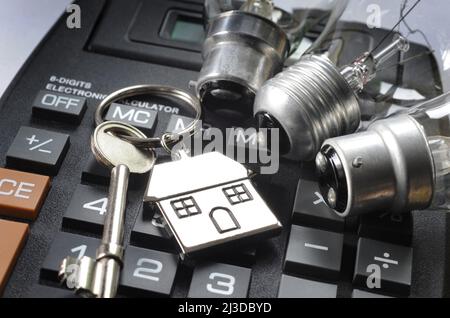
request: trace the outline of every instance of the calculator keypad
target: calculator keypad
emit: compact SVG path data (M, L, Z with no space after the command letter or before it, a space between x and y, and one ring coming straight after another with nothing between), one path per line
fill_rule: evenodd
M412 223L410 214L401 219L385 214L363 217L348 223L328 208L319 193L316 181L300 180L293 203L291 223L285 223L285 248L279 251L271 250L274 239L238 247L220 254L202 256L193 263L179 260L175 242L157 209L141 204L139 210L127 209L127 219L130 235L126 242L126 249L118 293L120 297L140 296L233 298L252 297L252 288L258 288L262 279L268 279L274 291L271 295L283 298L297 297L332 298L338 297L371 298L410 295L412 265L411 232ZM99 164L90 153L79 175L79 183L69 195L68 203L63 212L62 223L55 235L40 269L40 279L31 289L30 296L74 298L73 292L64 286L56 287L58 271L62 260L69 255L79 258L83 256L95 257L100 241L106 209L110 170ZM17 170L0 168L0 215L35 220L50 188L51 179L45 175L56 176L69 149L70 139L68 135L48 130L22 126L7 152L6 165ZM136 115L138 107L118 104L110 108L107 116L136 125L135 120L149 119L139 127L149 134L156 133L161 123L164 131L179 131L191 123L191 118L174 114L165 118L159 113L147 110ZM76 123L84 117L84 101L80 98L77 104L73 100L69 106L59 105L53 109L39 104L48 94L41 91L34 104L33 113L39 118L48 111L55 114L54 118L63 121L69 117ZM276 256L280 259L279 270L269 279L254 274L254 270ZM148 176L131 176L129 192L136 199L135 192L144 187ZM17 255L13 255L8 264L8 275L0 266L0 287L4 287ZM380 287L366 268L375 264L381 268ZM18 234L14 249L18 254L28 232L23 228ZM11 198L11 194L30 197L27 203L17 201L18 197ZM69 101L62 94L59 102ZM252 140L245 133L243 139ZM16 200L13 205L7 202L12 199ZM39 172L35 174L18 170ZM340 286L347 283L347 289Z

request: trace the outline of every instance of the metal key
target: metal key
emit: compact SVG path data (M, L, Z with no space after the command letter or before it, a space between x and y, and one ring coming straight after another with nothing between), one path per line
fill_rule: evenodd
M65 258L61 265L59 276L61 281L66 281L69 288L74 288L78 294L88 297L109 298L115 297L117 290L124 251L123 243L125 212L129 173L143 174L151 170L155 162L155 152L151 149L142 149L136 147L112 133L144 138L146 137L141 131L131 126L121 123L108 121L97 127L91 139L91 148L97 160L112 169L110 183L106 216L101 244L97 250L96 259L84 256L79 259L70 256Z

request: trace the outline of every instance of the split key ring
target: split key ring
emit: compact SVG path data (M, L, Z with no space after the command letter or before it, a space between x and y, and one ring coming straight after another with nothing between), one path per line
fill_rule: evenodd
M201 115L201 108L200 101L193 95L183 90L168 86L144 84L146 85L136 85L120 89L108 95L98 106L95 113L95 124L97 126L104 122L104 116L111 104L123 99L140 95L150 95L154 96L174 98L183 102L195 110L195 116L192 122L180 132L174 133L169 132L160 137L153 137L149 138L135 137L127 135L122 135L119 137L140 148L162 148L166 149L176 144L183 138L189 137L195 134L197 131Z

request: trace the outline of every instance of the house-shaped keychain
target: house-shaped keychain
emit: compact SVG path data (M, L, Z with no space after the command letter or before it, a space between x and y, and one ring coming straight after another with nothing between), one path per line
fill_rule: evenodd
M156 204L164 218L170 231L177 241L183 256L189 256L229 243L234 243L238 240L273 236L281 230L281 224L251 183L249 179L252 173L239 163L218 152L212 152L196 156L157 165L152 170L144 200Z

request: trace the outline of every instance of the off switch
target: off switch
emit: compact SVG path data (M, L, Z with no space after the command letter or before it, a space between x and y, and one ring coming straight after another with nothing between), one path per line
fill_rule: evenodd
M42 90L39 93L34 101L32 111L34 116L41 117L48 119L58 120L71 122L80 123L87 107L85 98Z

